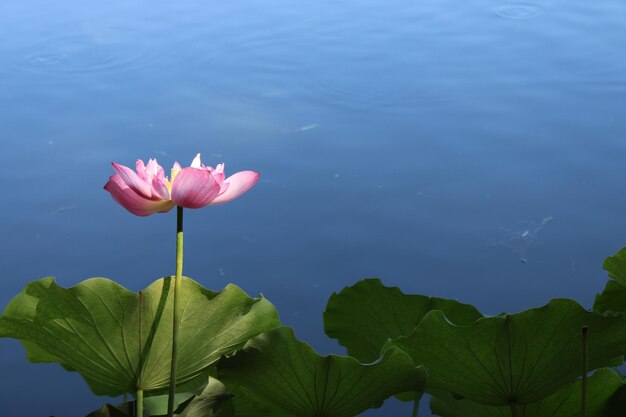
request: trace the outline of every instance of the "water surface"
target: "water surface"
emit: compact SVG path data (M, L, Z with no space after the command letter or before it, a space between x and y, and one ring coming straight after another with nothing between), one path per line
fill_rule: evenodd
M53 274L64 287L93 276L107 276L136 291L174 270L174 213L138 219L116 205L102 187L111 173L110 160L132 166L136 159L155 157L168 168L175 160L187 165L198 151L208 165L225 162L228 173L251 168L262 173L261 182L246 196L230 204L186 213L185 273L215 291L232 281L253 295L261 292L279 308L282 320L321 353L344 353L343 349L323 335L322 314L328 295L364 277L378 277L409 292L461 299L490 314L542 305L554 297L572 297L588 307L606 279L601 260L626 244L626 191L623 180L626 155L626 114L625 2L610 0L598 3L556 0L542 2L361 0L304 2L241 0L218 5L199 1L4 1L0 3L0 125L4 182L0 268L5 273L0 300L2 307L29 281ZM92 395L78 375L65 373L58 365L29 365L18 342L0 340L0 405L5 415L44 416L82 416L106 400ZM367 416L410 415L409 406L393 402ZM428 415L426 401L420 415Z

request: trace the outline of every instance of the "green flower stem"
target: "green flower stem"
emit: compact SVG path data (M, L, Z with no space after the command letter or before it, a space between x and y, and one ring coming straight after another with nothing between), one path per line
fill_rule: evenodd
M144 396L143 389L139 388L137 388L136 395L136 417L143 417L143 410L144 406L143 401Z
M588 363L587 340L588 326L584 325L586 326L582 326L582 363L581 396L581 417L586 417L587 413L587 404L586 406L587 398L587 381Z
M177 353L179 318L180 293L182 290L182 278L183 256L183 207L177 205L177 226L176 261L176 273L175 282L173 288L174 295L173 312L172 352L171 359L171 365L170 380L168 396L168 417L173 417L174 407L174 399L176 387Z

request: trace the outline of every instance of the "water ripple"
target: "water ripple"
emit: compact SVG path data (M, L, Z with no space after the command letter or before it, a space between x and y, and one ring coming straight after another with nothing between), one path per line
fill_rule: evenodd
M496 15L502 18L515 20L528 19L534 16L543 9L538 5L527 3L520 3L518 4L510 4L499 6L495 10Z
M35 41L27 47L20 64L25 69L49 73L63 73L67 74L124 71L140 66L144 63L149 55L148 50L142 43L129 32L121 31L105 34L89 32L68 33L51 33Z
M204 85L220 95L226 95L237 100L260 102L287 100L299 97L305 101L345 107L368 108L393 107L405 102L411 95L416 79L410 68L415 65L415 57L409 48L397 50L402 47L396 44L398 34L392 33L389 38L377 39L373 33L361 34L361 40L338 39L318 33L306 35L274 31L261 36L253 37L244 35L232 38L226 43L213 45L199 53L199 71L205 75L207 81Z

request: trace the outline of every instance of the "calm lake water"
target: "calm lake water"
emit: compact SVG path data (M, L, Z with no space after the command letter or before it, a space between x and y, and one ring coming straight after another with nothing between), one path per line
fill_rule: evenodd
M365 277L377 277L408 292L460 299L489 314L541 306L553 297L571 297L588 306L607 280L601 262L626 244L626 3L622 1L547 0L540 2L411 0L296 1L292 0L168 1L3 0L0 4L0 128L4 182L0 268L3 272L1 308L28 282L52 274L65 287L94 276L112 277L134 291L174 271L175 213L138 218L119 207L102 188L112 171L110 160L132 166L137 159L155 157L168 169L176 159L186 165L200 151L206 164L226 163L227 174L251 168L262 173L261 182L244 197L227 205L186 212L185 273L213 290L233 281L252 295L262 293L278 307L283 322L321 353L344 353L343 348L323 334L322 312L330 294ZM93 396L79 375L63 371L58 365L29 364L18 342L4 338L0 342L0 414L8 416L83 416L109 399ZM365 416L410 416L410 406L392 401ZM425 400L420 415L429 416Z

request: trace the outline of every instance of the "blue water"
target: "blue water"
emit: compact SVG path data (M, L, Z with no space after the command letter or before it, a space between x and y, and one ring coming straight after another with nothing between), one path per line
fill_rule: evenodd
M587 307L606 282L601 261L626 244L626 23L626 1L547 0L543 2L363 0L301 2L290 0L179 1L3 0L0 4L0 129L3 184L0 230L1 308L28 282L52 274L65 287L92 276L107 276L136 291L174 270L174 213L138 218L121 209L102 188L112 171L110 160L132 166L137 159L155 157L167 168L176 160L187 165L198 151L210 166L225 161L227 173L250 169L262 173L260 184L232 204L186 212L185 273L213 290L233 281L252 295L262 293L278 307L283 322L323 354L345 352L323 334L322 311L330 294L362 278L375 276L408 292L461 299L490 314L538 306L555 297L573 297ZM29 364L19 343L0 339L0 416L82 416L109 399L93 397L79 375L67 373L58 366ZM409 406L392 402L366 416L410 415ZM428 416L426 400L420 414Z

